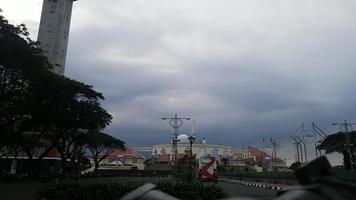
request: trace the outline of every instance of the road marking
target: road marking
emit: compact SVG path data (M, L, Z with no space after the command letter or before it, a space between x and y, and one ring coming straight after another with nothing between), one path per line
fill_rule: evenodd
M275 186L268 184L260 184L247 182L235 180L233 179L221 179L219 180L226 183L237 184L244 185L253 187L257 187L262 188L274 190L281 190L284 188L280 186Z

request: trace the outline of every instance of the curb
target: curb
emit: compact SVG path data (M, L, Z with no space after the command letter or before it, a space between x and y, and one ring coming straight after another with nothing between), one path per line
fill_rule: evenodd
M243 185L253 187L257 187L266 189L277 190L281 190L284 188L280 186L273 186L264 184L256 183L247 182L234 180L228 179L220 179L221 182L223 182L227 183Z

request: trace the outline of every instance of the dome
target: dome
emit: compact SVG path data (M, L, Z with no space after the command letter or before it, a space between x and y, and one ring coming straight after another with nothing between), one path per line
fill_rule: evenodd
M177 137L178 141L178 143L189 143L189 136L185 134L182 134Z

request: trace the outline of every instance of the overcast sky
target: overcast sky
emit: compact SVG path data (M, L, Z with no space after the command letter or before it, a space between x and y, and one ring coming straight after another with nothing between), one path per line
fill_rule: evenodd
M281 144L288 159L293 159L293 148L289 136L300 122L304 120L306 129L311 129L311 122L315 122L328 133L336 132L337 127L332 127L331 123L345 120L356 121L356 97L355 92L356 76L356 1L350 0L268 0L191 0L187 1L169 0L79 0L74 3L65 75L91 85L106 96L106 100L102 103L114 117L112 124L107 128L107 132L124 140L129 145L149 145L169 142L171 131L167 123L159 118L173 116L176 112L179 116L195 118L199 138L206 137L209 143L220 143L238 146L256 145L264 137L272 137ZM0 7L3 11L3 15L13 23L26 23L34 39L36 39L42 5L42 0L1 0ZM182 132L189 133L192 126L192 122L185 122Z

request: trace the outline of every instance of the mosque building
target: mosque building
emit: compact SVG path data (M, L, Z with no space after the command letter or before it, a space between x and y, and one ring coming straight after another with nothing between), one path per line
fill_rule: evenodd
M202 140L194 143L192 143L192 155L197 158L201 157L206 155L215 157L220 164L225 157L228 161L228 165L234 167L247 167L249 163L253 163L253 167L258 171L262 171L262 168L281 167L281 168L286 167L286 162L279 158L272 158L272 156L267 153L256 148L251 146L239 148L234 147L230 145L209 143L204 137ZM146 159L150 159L157 163L166 164L170 163L173 158L172 143L167 143L165 144L159 144L148 147L133 147L132 149L142 155L145 155ZM177 137L178 141L177 148L177 158L178 160L182 158L186 155L190 155L190 147L189 136L185 134L182 134Z
M209 144L205 138L200 142L196 142L192 144L192 154L196 156L196 157L200 157L204 155L209 155L214 157L219 160L224 157L229 157L233 155L233 147L229 145L215 144ZM158 160L171 159L172 152L172 144L160 144L152 146L152 157L158 159ZM189 136L185 134L182 134L177 137L178 141L177 148L178 151L177 155L177 159L178 159L189 153L190 149L190 147Z

